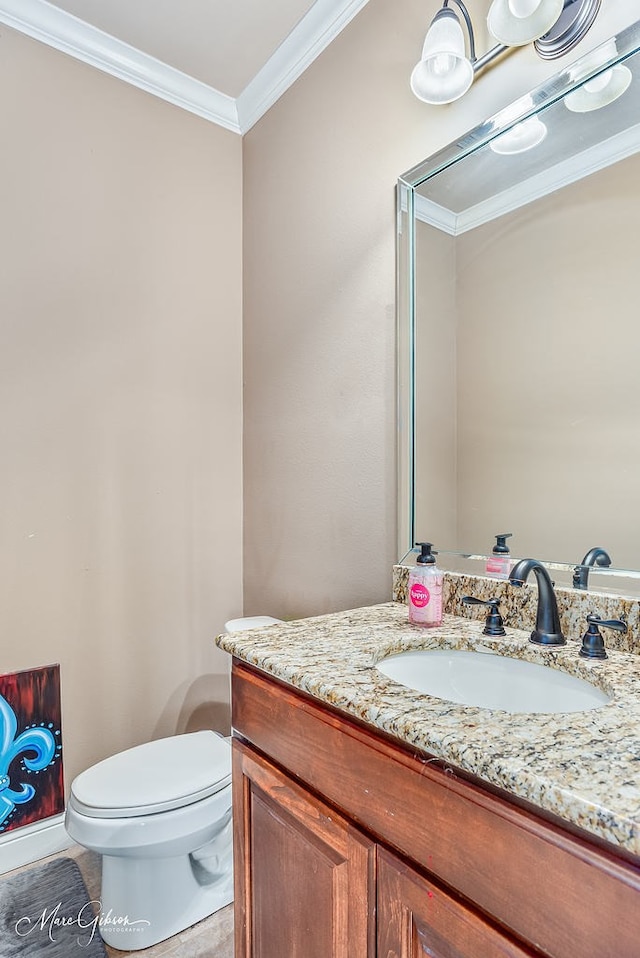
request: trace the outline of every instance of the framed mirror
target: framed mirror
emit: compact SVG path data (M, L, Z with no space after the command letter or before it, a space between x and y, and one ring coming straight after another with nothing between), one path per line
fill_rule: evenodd
M440 553L481 558L490 553L497 534L510 532L513 557L532 556L569 572L596 545L608 550L612 567L598 571L610 589L617 576L640 583L640 324L637 307L640 239L640 28L637 22L403 176L398 182L399 520L401 558L420 540L432 541Z

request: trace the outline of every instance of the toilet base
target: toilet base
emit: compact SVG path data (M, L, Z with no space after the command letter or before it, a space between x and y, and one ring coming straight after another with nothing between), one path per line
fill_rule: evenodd
M99 926L100 933L106 945L119 950L130 951L144 949L167 939L209 916L233 901L233 876L231 867L212 877L191 854L179 857L144 859L103 856L101 907Z

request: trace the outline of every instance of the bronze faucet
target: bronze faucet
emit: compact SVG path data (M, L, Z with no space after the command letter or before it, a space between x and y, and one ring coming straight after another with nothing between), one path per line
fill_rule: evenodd
M610 567L611 563L611 559L606 550L600 547L594 547L587 552L581 563L574 568L572 584L575 589L587 590L588 584L589 569L595 565L601 567Z
M530 637L532 643L548 646L558 646L567 644L561 629L556 597L551 579L547 570L542 563L535 559L527 558L519 561L512 569L509 576L510 584L521 587L532 570L536 576L538 588L538 600L536 618L536 626Z

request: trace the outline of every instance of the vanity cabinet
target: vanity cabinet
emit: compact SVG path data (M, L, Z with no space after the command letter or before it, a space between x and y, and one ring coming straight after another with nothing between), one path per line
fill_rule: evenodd
M372 840L363 835L333 809L307 792L271 764L234 741L234 789L236 891L235 895L236 923L235 932L236 956L258 958L375 958L375 949L370 945L373 923L375 845Z
M640 953L640 861L488 786L235 660L232 681L234 747L235 958L496 958L637 958Z

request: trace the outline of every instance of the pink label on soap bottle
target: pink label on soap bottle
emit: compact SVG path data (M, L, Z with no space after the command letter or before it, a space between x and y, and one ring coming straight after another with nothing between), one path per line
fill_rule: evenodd
M411 603L418 608L423 608L428 605L431 596L429 591L422 583L414 583L411 588L410 595Z

